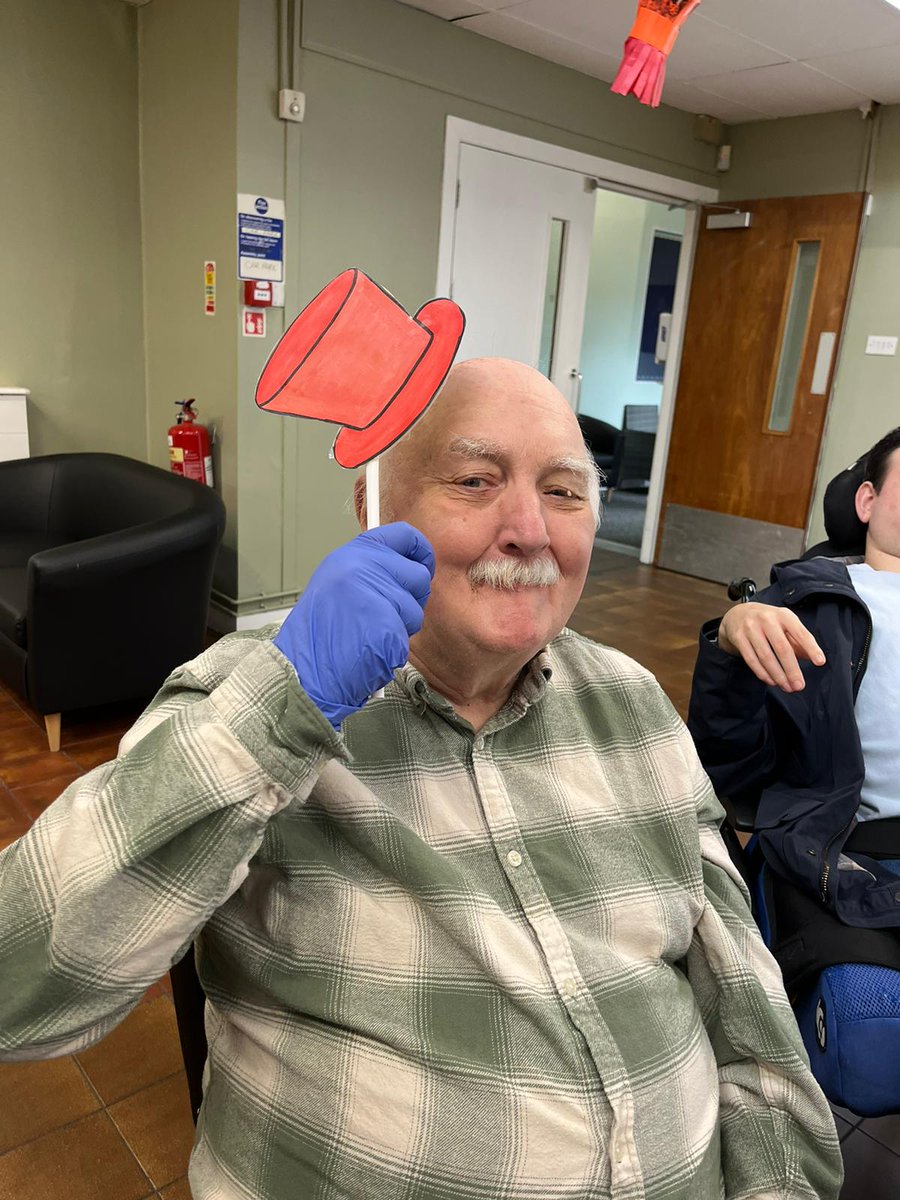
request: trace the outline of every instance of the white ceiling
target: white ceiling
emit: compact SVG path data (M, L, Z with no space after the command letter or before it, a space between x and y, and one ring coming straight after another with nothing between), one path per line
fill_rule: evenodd
M712 115L731 123L849 109L873 100L887 104L900 103L900 11L886 0L705 0L686 22L669 61L664 102L687 111ZM621 52L637 8L633 0L399 0L473 31L611 83L621 60Z

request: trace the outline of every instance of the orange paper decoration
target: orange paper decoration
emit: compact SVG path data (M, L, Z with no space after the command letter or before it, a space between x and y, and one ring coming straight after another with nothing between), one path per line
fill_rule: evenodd
M661 99L665 78L667 58L673 47L683 24L702 0L639 0L637 17L626 42L623 62L612 86L612 92L622 95L634 93L641 103L658 108Z

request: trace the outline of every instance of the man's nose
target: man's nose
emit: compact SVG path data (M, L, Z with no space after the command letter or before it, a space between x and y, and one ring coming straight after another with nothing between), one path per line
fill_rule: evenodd
M550 540L547 528L541 495L532 489L509 488L504 497L501 528L498 540L500 548L506 553L523 557L530 557L538 554L548 547Z

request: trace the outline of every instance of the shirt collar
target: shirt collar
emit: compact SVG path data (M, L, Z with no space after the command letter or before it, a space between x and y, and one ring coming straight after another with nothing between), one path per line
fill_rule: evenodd
M508 700L501 710L493 717L485 728L490 731L511 723L523 716L529 707L542 699L553 674L549 653L545 648L537 653L523 668ZM421 715L429 708L452 723L470 729L470 724L458 716L451 702L430 687L421 673L408 663L395 672L395 681L418 707Z

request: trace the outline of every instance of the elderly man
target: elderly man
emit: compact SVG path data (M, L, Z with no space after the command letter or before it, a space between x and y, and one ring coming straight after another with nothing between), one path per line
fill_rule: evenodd
M0 1025L7 1058L67 1053L103 1036L193 939L208 1006L209 1066L190 1179L195 1200L488 1200L600 1200L836 1197L842 1171L832 1119L806 1065L774 964L760 942L717 830L721 814L686 732L651 676L632 662L564 629L585 581L594 537L597 489L573 413L543 376L516 363L486 360L456 367L439 401L385 463L384 501L395 523L362 535L324 560L282 629L230 636L173 675L109 764L74 784L4 856L0 902Z

